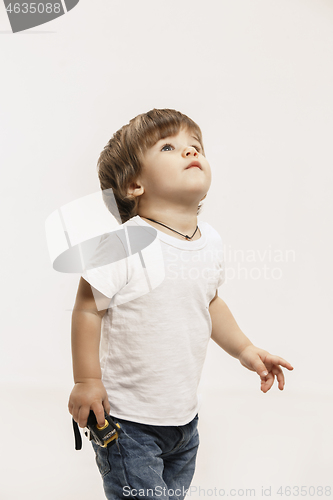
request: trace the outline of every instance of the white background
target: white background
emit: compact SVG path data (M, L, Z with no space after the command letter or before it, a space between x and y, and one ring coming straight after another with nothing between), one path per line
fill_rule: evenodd
M2 453L0 492L1 499L70 500L104 499L101 480L88 441L81 452L75 452L67 400L72 387L70 340L71 317L79 276L54 272L48 254L44 225L49 214L63 205L99 189L96 167L98 155L114 132L136 115L154 108L174 108L188 115L201 126L207 158L212 168L212 185L200 216L218 230L225 244L228 279L218 292L231 309L240 327L253 343L290 361L296 369L286 374L286 390L279 391L276 384L267 394L260 393L260 379L211 341L201 383L202 404L199 415L200 448L190 498L221 497L221 488L238 490L238 497L246 497L246 488L254 488L258 497L271 486L271 498L284 498L277 494L278 487L295 486L315 486L332 486L332 278L332 169L333 3L329 0L190 0L93 0L82 0L71 12L47 24L12 35L4 6L0 4L1 201L2 251L1 378ZM245 260L250 251L256 256L253 262ZM273 259L279 253L282 263Z

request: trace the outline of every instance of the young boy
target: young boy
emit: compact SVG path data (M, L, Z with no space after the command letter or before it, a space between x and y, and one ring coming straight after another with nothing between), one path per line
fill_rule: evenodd
M172 109L154 109L135 118L115 133L100 155L98 173L102 190L112 189L117 205L109 208L125 227L155 232L163 260L155 259L157 274L164 265L163 281L147 290L147 282L142 279L143 268L138 253L99 267L95 264L82 273L72 317L72 348L75 385L69 399L69 411L80 427L85 427L90 410L94 412L99 425L104 425L104 409L123 429L114 445L103 448L92 442L107 498L183 499L193 477L198 446L198 407L197 390L208 344L210 338L247 368L258 373L261 379L261 391L268 392L277 376L279 390L284 388L284 377L281 366L293 370L289 362L253 345L240 329L225 302L218 296L217 289L224 281L224 267L221 237L209 224L197 219L201 206L199 202L205 198L211 183L211 169L205 156L200 127L185 115ZM112 251L107 237L101 239L97 254L101 257Z

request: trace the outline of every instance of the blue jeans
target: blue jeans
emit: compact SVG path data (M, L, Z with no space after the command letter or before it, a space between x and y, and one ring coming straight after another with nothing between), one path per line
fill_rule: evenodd
M183 500L190 485L194 474L196 457L199 443L198 426L198 413L190 423L180 426L162 426L143 424L113 417L114 421L119 423L123 432L120 433L116 443L109 447L103 448L91 441L96 454L96 461L103 480L105 495L108 500L133 499Z

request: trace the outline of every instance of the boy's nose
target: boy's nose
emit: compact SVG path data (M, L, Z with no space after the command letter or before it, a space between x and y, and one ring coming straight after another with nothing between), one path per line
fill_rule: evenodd
M198 152L193 146L189 146L185 148L184 153L185 156L188 156L189 154L198 155Z

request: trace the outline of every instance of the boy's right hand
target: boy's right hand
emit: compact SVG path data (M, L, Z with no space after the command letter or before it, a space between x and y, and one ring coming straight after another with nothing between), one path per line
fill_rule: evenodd
M82 428L86 427L89 414L91 409L94 412L99 426L103 426L105 422L104 410L109 414L111 409L108 400L107 393L101 379L86 379L76 383L70 395L68 406L69 411L73 418L78 424Z

